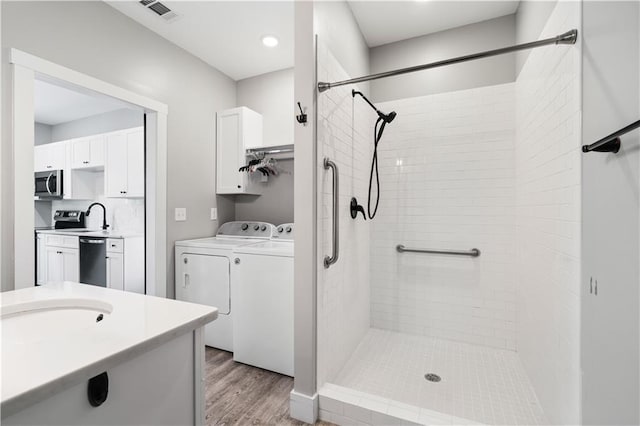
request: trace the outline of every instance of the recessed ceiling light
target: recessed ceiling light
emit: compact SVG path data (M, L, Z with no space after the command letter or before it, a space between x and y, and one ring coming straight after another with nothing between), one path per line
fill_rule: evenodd
M278 45L279 41L275 36L268 35L263 37L262 38L262 42L265 46L270 47L274 47Z

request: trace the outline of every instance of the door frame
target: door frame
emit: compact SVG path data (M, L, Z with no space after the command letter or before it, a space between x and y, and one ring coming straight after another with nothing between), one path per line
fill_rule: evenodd
M34 145L24 141L34 141L34 80L49 80L109 96L141 109L145 115L145 248L146 294L167 297L167 257L166 253L167 229L167 122L168 108L166 104L19 50L11 48L9 52L9 60L12 77L11 88L12 128L11 134L13 154L13 209L5 209L4 214L12 215L13 228L11 238L13 242L13 253L3 253L12 256L14 289L34 286L33 267L24 267L35 264L33 228L34 224L33 195Z

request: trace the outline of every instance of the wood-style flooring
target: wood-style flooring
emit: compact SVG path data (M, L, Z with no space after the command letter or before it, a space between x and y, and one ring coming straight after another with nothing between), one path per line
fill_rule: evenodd
M302 425L306 424L289 417L289 394L293 386L293 378L239 363L234 362L231 353L207 347L206 352L206 413L205 421L207 425ZM329 423L320 422L316 425L329 425Z

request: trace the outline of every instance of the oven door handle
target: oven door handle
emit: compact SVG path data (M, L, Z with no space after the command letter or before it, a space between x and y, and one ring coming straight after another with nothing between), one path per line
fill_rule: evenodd
M50 173L47 177L46 182L46 188L49 195L52 195L52 193L50 189L49 183L51 178L52 178L53 174L54 173Z

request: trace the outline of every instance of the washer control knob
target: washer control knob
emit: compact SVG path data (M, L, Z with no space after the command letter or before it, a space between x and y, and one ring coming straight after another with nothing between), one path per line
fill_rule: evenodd
M281 226L280 225L277 229L278 232L281 233L283 232L283 227Z
M289 233L292 231L292 227L288 226L286 229L286 232Z
M234 261L234 263L237 264L235 265L240 264L240 260L239 258L235 258Z
M261 228L260 227L259 225L255 225L253 229L256 231L257 231Z
M267 228L266 225L262 225L261 230L261 231L265 232L263 231L266 231Z
M246 231L248 228L248 224L244 223L241 225L241 229L244 231Z

